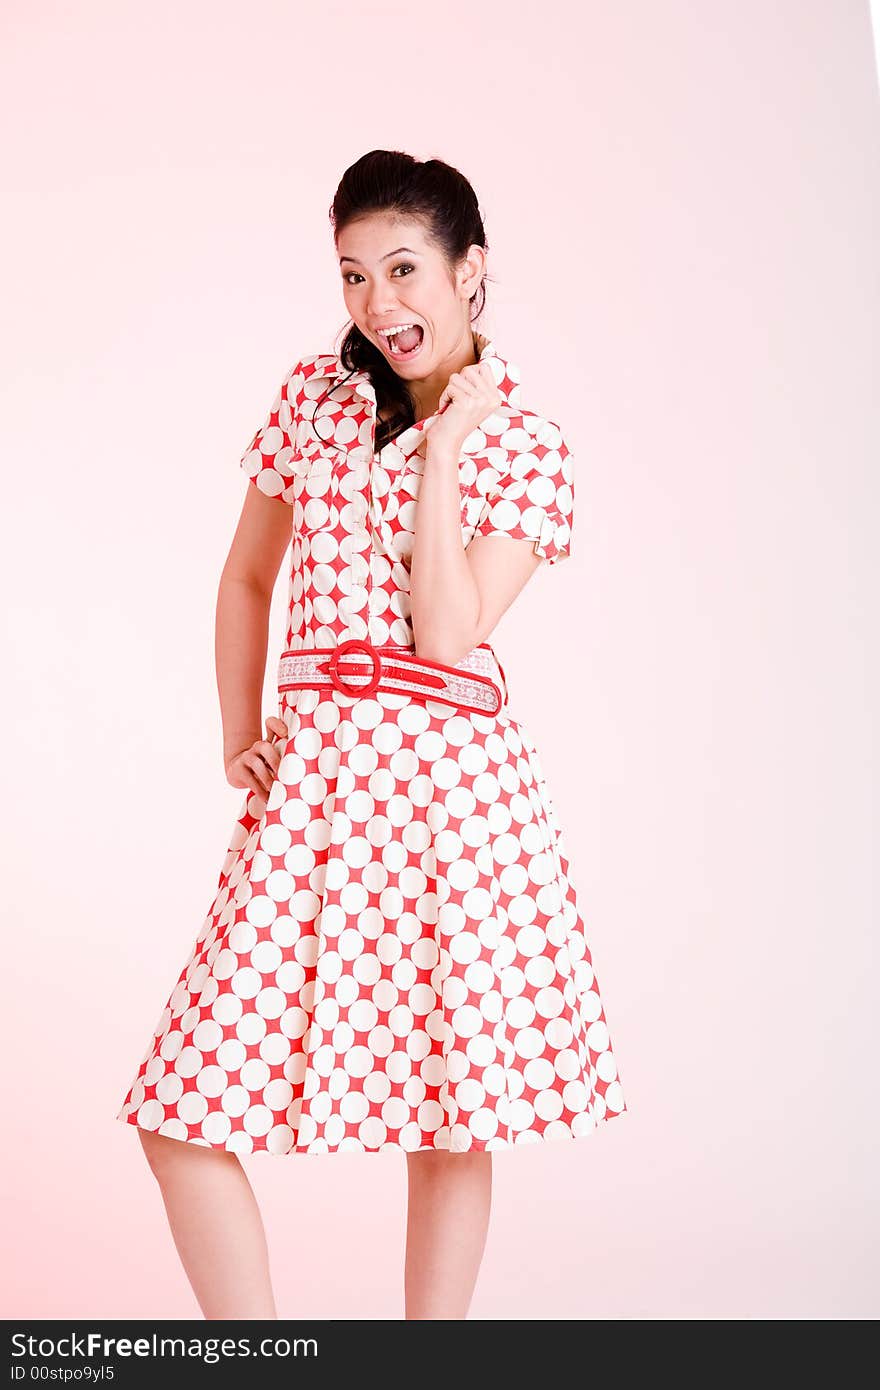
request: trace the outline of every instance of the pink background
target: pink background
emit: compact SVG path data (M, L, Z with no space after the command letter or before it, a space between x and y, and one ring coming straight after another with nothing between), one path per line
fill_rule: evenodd
M490 311L479 325L523 371L523 402L562 422L577 456L573 558L538 574L491 637L510 678L511 707L536 740L564 829L630 1111L590 1137L496 1154L492 1223L473 1318L877 1317L876 832L878 342L878 101L869 9L865 3L628 4L464 5L123 4L7 6L3 47L4 195L5 658L4 1003L6 1317L199 1317L135 1132L113 1118L208 907L241 795L224 781L213 659L215 587L247 486L237 460L297 356L335 346L346 319L326 211L344 167L375 146L454 162L476 185L490 238ZM281 1316L400 1318L406 1160L387 1153L245 1159L265 1216ZM284 614L279 583L267 672L266 713Z

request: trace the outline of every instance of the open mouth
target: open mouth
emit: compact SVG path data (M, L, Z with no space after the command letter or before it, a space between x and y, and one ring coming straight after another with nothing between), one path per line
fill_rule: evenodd
M415 357L421 349L424 339L424 331L420 325L404 325L388 334L379 331L378 335L388 356L395 362L405 362Z

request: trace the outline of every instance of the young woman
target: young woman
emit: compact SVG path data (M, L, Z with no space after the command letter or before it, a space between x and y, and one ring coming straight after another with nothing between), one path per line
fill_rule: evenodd
M116 1118L137 1127L188 1276L206 1318L276 1318L263 1225L239 1155L403 1151L407 1158L406 1319L465 1318L482 1257L490 1208L492 1150L582 1135L626 1109L562 838L534 744L508 709L505 676L487 637L538 566L569 554L574 461L557 425L520 403L519 372L472 323L485 297L486 239L475 193L463 175L441 162L374 150L346 171L330 211L350 328L339 350L297 360L240 461L251 482L218 590L216 652L227 778L247 792L209 912ZM278 671L278 716L261 721L270 596L290 545L289 625Z

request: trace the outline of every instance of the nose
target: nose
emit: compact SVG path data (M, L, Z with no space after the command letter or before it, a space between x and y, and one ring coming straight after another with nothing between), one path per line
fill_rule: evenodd
M368 297L367 306L367 314L372 322L392 322L394 313L399 309L393 289L379 285L374 288Z

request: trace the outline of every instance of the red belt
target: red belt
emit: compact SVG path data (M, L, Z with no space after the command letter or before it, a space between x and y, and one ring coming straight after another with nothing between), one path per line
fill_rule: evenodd
M411 695L423 701L438 700L466 711L493 715L500 711L508 696L503 670L488 643L473 648L455 667L417 657L411 647L388 645L378 647L365 640L349 639L334 648L306 648L281 653L278 672L278 690L316 689L328 686L354 698L366 697L378 691Z

